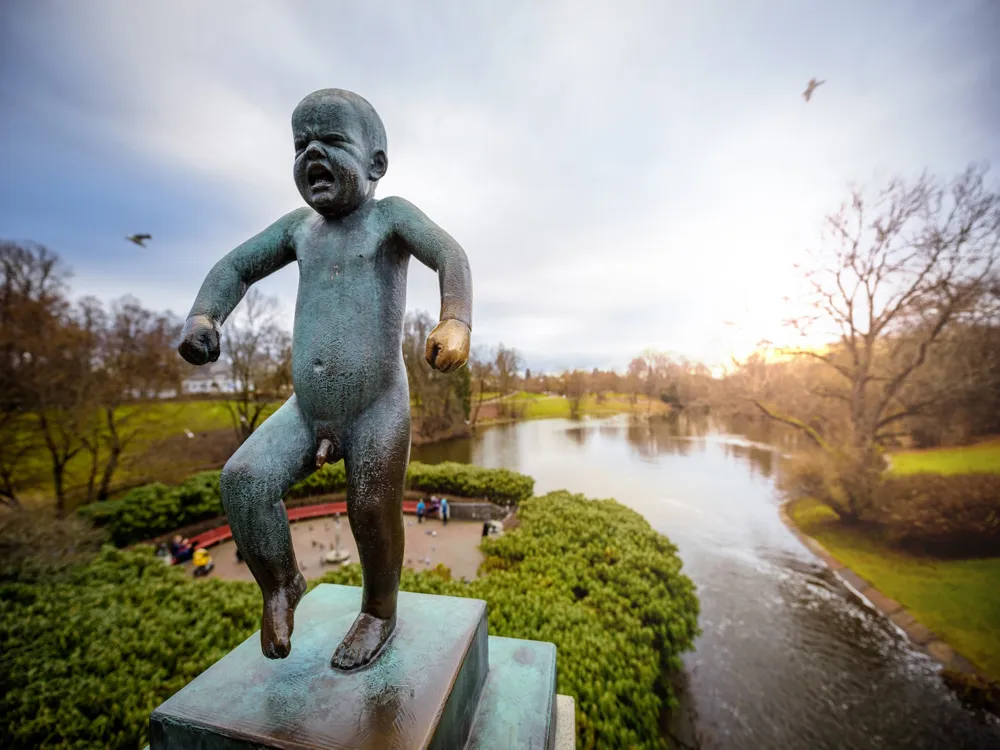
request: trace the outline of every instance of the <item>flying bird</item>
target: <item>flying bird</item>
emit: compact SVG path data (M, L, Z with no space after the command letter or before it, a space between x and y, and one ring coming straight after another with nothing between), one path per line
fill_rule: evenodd
M151 235L147 234L134 234L130 236L126 236L126 239L141 247L145 247L144 241L152 239Z
M825 83L825 80L818 81L813 77L809 82L806 89L802 95L806 102L809 102L814 91L817 87Z

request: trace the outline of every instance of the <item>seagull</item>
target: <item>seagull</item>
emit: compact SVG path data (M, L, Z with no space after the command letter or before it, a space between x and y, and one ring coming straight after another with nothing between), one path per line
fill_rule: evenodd
M809 102L814 91L817 87L825 83L825 80L818 81L813 77L809 82L806 89L802 95L806 102Z
M141 247L146 247L144 243L147 240L151 240L152 236L148 234L134 234L130 236L126 236L126 239Z

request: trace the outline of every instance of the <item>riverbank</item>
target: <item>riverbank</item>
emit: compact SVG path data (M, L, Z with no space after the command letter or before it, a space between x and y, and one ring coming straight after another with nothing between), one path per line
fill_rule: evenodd
M903 631L914 645L949 671L988 682L1000 681L1000 600L996 595L1000 582L1000 558L942 560L914 555L890 548L870 529L844 527L830 509L814 500L799 500L781 506L781 516L790 529L854 591Z

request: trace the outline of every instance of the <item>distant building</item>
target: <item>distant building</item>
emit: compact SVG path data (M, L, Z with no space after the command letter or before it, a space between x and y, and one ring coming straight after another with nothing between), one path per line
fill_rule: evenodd
M187 394L232 393L237 391L236 384L231 375L230 369L226 363L217 361L197 368L186 378L182 382L182 393Z

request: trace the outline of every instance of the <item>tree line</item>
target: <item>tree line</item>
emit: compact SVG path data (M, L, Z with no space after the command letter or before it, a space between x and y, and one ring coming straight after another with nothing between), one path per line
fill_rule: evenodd
M18 508L24 492L50 482L58 513L65 513L71 491L81 494L76 501L86 503L108 498L126 452L153 426L143 402L179 397L183 393L182 382L194 372L175 352L182 321L172 313L149 310L133 297L125 296L106 304L90 295L71 300L68 282L71 273L59 256L38 243L0 241L0 502ZM222 369L231 386L224 395L238 441L245 440L264 418L267 404L291 390L291 337L277 325L275 301L252 289L223 329ZM67 465L88 458L84 487L68 487Z
M59 513L66 509L66 466L81 453L90 458L85 491L87 500L103 499L108 495L123 453L141 430L142 414L128 405L178 385L181 367L170 345L179 331L179 321L169 314L151 312L130 296L105 304L93 297L68 298L68 272L58 256L38 244L4 241L0 243L0 497L6 505L19 506L19 492L40 480L38 455L45 455Z

